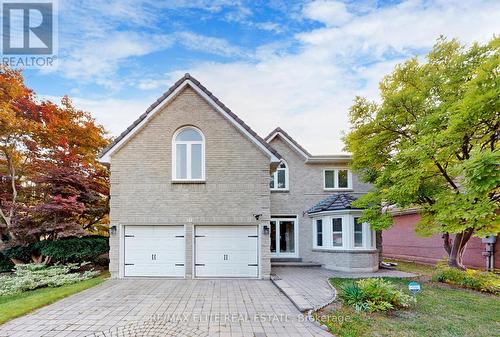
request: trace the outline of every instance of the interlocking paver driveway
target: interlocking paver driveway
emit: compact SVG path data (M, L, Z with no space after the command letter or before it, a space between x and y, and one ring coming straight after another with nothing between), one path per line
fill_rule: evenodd
M348 278L390 277L415 277L415 274L394 270L379 270L376 272L346 272L334 271L318 267L303 268L299 267L273 267L272 272L273 276L286 282L286 284L310 303L310 307L315 308L322 307L329 303L335 298L336 292L329 284L329 278L333 277Z
M331 336L316 325L304 319L295 307L270 281L256 280L177 280L155 279L127 279L125 280L110 280L101 285L67 298L0 326L0 336L163 336Z

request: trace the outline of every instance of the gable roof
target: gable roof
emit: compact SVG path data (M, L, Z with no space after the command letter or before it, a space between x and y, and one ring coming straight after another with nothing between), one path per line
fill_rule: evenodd
M311 214L322 212L341 210L350 209L360 209L358 208L352 208L352 204L357 198L351 195L347 194L334 194L321 201L317 204L310 208L306 213Z
M306 163L325 163L340 162L350 161L352 157L351 154L322 155L313 155L309 152L295 140L285 131L282 128L278 127L272 131L264 138L266 142L270 143L275 137L279 136L294 150L304 158Z
M242 120L227 107L205 87L197 80L188 73L181 78L160 97L136 120L110 144L102 151L99 157L99 161L109 163L110 155L116 151L129 140L128 139L144 126L164 105L177 96L186 86L190 86L194 90L219 112L231 122L235 127L252 141L265 153L270 157L271 162L279 162L281 158L280 154L265 141Z
M282 138L291 145L294 150L300 154L306 159L313 156L310 153L291 137L289 134L279 127L277 127L267 136L265 137L265 141L269 143L277 136L281 136L281 138Z

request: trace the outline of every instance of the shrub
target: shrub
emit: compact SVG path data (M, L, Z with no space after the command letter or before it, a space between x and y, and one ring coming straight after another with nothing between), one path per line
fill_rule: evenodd
M72 238L54 241L43 241L37 242L34 246L43 256L49 256L55 261L64 263L71 262L80 263L84 261L93 261L103 254L109 252L108 239L104 237L84 237L80 238Z
M5 272L11 271L14 267L14 265L9 258L4 255L1 252L0 255L0 273Z
M71 238L67 238L59 240L45 240L23 246L18 246L7 249L3 252L6 256L26 262L31 262L31 255L37 256L41 255L51 257L51 262L68 263L81 263L85 261L95 262L101 255L109 251L108 238L97 236L87 236L89 237Z
M456 285L462 287L489 293L500 295L500 277L494 273L481 271L470 269L464 271L457 268L453 268L448 266L439 265L432 277L433 281L446 283Z
M0 276L0 296L10 295L25 291L46 287L57 287L78 282L95 277L99 272L92 270L86 271L82 273L71 271L78 271L84 264L76 264L72 264L48 266L44 264L36 264L16 265L14 275L10 275Z
M397 308L407 308L413 303L415 303L415 298L412 296L404 293L391 282L380 278L371 278L367 279L362 279L341 288L341 292L339 296L344 303L345 304L353 307L358 311L367 311L371 312L378 311L385 311Z
M4 255L10 259L15 259L21 261L27 262L31 261L31 257L32 249L29 245L24 245L26 246L20 246L12 247L7 249L2 252L3 254Z

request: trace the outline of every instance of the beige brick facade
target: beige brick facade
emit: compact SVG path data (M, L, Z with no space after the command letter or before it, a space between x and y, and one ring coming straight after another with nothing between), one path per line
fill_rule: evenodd
M282 215L298 215L299 229L299 256L305 261L310 261L323 264L326 268L347 271L372 271L378 268L377 252L362 252L350 251L340 252L314 251L312 244L313 240L312 219L305 212L311 207L335 192L323 190L323 170L329 168L347 167L349 163L345 161L334 162L327 164L314 164L306 163L304 157L297 152L285 141L280 136L276 136L270 143L280 154L287 163L289 168L289 191L271 191L271 215L277 214ZM359 196L369 191L370 185L362 183L357 176L353 174L352 190L345 192L354 195Z
M194 234L197 225L259 226L259 278L270 278L271 269L270 234L264 234L263 226L269 226L271 215L296 215L298 220L298 256L307 261L319 262L331 269L366 271L376 270L378 263L377 251L336 251L314 250L312 242L312 219L305 213L308 209L334 192L323 190L323 170L327 168L344 168L348 166L348 157L325 164L306 163L306 159L278 135L269 144L263 145L249 129L241 129L227 118L238 118L218 111L219 103L208 103L215 98L205 89L200 91L197 83L179 87L179 81L174 87L177 91L169 91L172 97L156 106L157 111L150 114L151 118L138 126L125 138L119 138L108 156L111 171L110 212L111 225L119 230L110 236L110 271L113 277L122 277L124 261L124 227L129 225L184 226L185 234L185 278L194 278ZM205 180L201 182L176 182L172 180L172 139L175 132L183 126L195 126L203 133L205 140ZM289 191L271 191L269 187L270 159L277 162L275 150L286 160L289 170ZM362 183L353 175L353 189L345 192L355 195L366 193L371 186ZM260 214L260 219L256 219L255 214Z
M270 207L269 174L270 158L203 98L190 87L186 87L120 148L111 155L111 182L110 217L111 223L119 228L118 232L110 238L110 270L113 277L119 276L120 250L121 226L132 225L185 225L186 235L186 278L192 278L192 259L193 225L269 225ZM206 181L202 183L172 183L172 136L177 129L187 125L194 125L202 131L206 139L205 150ZM268 279L270 272L269 236L261 235L261 277ZM260 222L255 219L254 214L262 214Z

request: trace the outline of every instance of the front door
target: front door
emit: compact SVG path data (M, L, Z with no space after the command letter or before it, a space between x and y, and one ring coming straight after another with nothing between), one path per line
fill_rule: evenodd
M270 222L271 230L271 252L273 257L298 257L297 241L298 237L297 226L296 227L297 221L296 217L285 218L285 217L282 218L272 217Z

